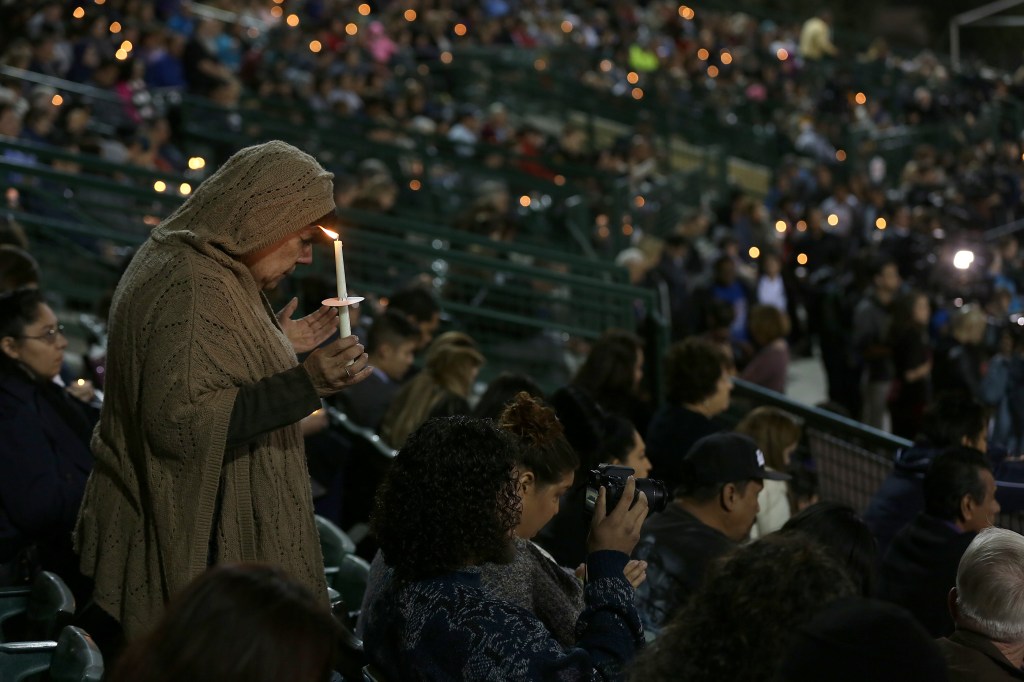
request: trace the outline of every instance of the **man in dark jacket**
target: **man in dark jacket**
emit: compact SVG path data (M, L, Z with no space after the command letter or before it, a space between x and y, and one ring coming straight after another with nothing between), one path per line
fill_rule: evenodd
M995 498L996 484L985 454L972 448L960 446L943 451L933 462L924 479L925 510L897 535L882 563L880 596L909 610L932 636L944 636L953 632L953 621L947 609L947 596L955 581L958 565L965 550L978 532L993 525L1000 506Z
M926 413L923 437L911 447L897 453L892 471L875 494L863 518L878 542L880 556L884 556L896 534L924 508L924 496L922 485L925 474L935 457L946 448L962 445L986 452L986 416L984 407L973 399L956 394L946 394L939 397Z
M637 558L648 562L647 580L638 587L636 597L637 607L647 632L657 632L703 582L708 565L747 538L759 510L757 497L763 486L763 479L787 480L790 476L765 469L763 455L752 439L736 433L718 433L700 439L683 459L683 481L677 490L677 497L662 514L645 524L636 552Z
M1009 530L990 528L979 533L966 550L959 565L955 587L949 595L949 608L957 627L955 632L947 638L938 639L938 644L948 663L951 682L993 682L1024 679L1021 666L1024 661L1024 537Z

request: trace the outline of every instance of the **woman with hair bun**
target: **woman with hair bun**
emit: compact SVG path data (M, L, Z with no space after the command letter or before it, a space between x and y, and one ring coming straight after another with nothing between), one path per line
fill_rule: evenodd
M565 645L574 645L576 621L583 608L582 571L577 567L575 574L569 569L559 565L551 555L531 540L559 511L560 501L572 487L579 460L564 434L563 428L553 411L525 392L520 392L502 413L498 426L512 434L520 446L517 473L522 512L520 521L515 530L515 558L511 564L486 564L482 572L483 582L495 595L530 610L542 621L555 638ZM625 575L635 589L645 578L646 563L633 560L626 565Z
M520 521L514 531L515 559L509 564L486 564L482 571L482 581L497 596L533 612L561 644L569 646L575 643L575 623L583 608L583 585L571 570L559 566L549 554L532 542L532 538L558 513L560 500L571 488L579 461L554 413L524 391L519 393L500 415L499 426L512 434L520 446L517 464L517 484L522 507Z

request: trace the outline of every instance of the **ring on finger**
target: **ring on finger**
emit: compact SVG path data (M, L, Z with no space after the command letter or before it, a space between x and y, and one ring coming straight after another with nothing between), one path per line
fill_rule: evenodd
M349 368L347 367L346 366L345 371L347 376L350 380L352 377L352 375Z

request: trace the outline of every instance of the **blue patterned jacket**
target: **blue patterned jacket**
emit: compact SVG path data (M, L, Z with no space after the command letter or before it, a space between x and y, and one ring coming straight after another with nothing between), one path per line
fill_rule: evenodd
M481 586L479 570L461 570L436 578L403 584L395 580L383 585L365 617L364 647L369 661L390 681L433 680L545 680L561 681L622 679L625 667L644 642L643 630L633 602L633 589L622 575L628 556L615 550L592 553L588 559L589 580L585 589L586 606L577 623L577 647L563 648L532 613L522 608L494 597Z

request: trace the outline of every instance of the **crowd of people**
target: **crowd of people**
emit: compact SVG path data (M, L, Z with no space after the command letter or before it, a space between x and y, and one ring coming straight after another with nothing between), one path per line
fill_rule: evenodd
M56 100L54 91L5 76L0 104L0 134L150 169L186 172L188 155L159 94L170 87L206 97L228 109L239 107L244 92L257 92L271 110L308 109L358 126L381 143L399 145L425 139L453 154L445 186L455 193L460 162L508 163L543 182L555 176L545 165L580 174L594 208L593 239L609 241L607 187L582 169L595 168L629 179L634 193L667 172L665 154L657 152L655 120L638 115L633 131L606 148L595 148L584 127L568 124L550 138L500 100L486 111L454 98L430 69L459 46L541 48L565 52L567 75L612 98L632 79L653 93L670 92L682 109L714 111L713 118L748 129L759 125L790 141L776 144L774 180L763 203L740 191L686 214L672 229L629 229L634 245L617 256L634 283L656 289L676 340L700 333L721 340L744 378L783 392L789 353L819 353L826 367L830 399L867 423L913 439L931 395L965 386L1000 414L995 443L1016 452L1024 426L1013 384L1001 379L1021 373L1015 339L1024 269L1015 233L987 240L984 233L1018 218L1023 147L1007 117L1018 105L1016 75L953 74L930 54L899 58L879 41L856 59L831 36L828 12L800 24L777 24L746 15L657 4L580 16L564 9L492 3L484 7L423 5L411 15L396 6L356 8L328 3L286 15L283 9L242 2L224 4L234 21L225 23L185 3L109 3L72 13L57 3L8 9L7 30L23 29L25 37L9 41L5 65L88 84L117 97ZM410 191L396 167L339 161L338 204L383 212L397 211ZM513 243L523 233L510 190L486 181L448 216L451 226ZM906 141L902 156L877 147L882 134ZM631 206L632 212L676 210L663 201ZM925 133L945 124L951 133L943 143ZM26 200L29 210L53 212L52 202ZM978 332L979 313L989 320L985 333ZM25 153L8 150L4 157L25 160ZM476 166L464 169L471 188ZM750 110L760 108L771 115L763 120ZM842 138L857 131L858 145ZM640 226L639 214L622 219Z
M185 2L106 2L70 8L58 3L2 9L29 40L9 42L4 65L97 86L119 99L57 103L54 92L1 78L0 135L147 168L183 172L188 168L158 91L184 88L230 111L250 90L278 105L363 121L385 143L413 134L445 141L454 156L483 162L492 153L542 181L555 180L550 168L592 165L640 184L663 171L650 119L607 149L591 148L582 129L568 125L551 143L498 102L484 113L437 90L420 69L463 45L589 50L566 71L603 96L635 98L623 81L711 115L720 125L770 128L777 150L803 155L778 163L764 203L737 192L713 212L696 210L666 234L640 234L619 258L635 284L657 290L675 342L662 359L667 399L659 405L650 390L646 339L628 330L606 330L565 385L546 392L532 376L504 372L476 391L488 351L467 332L440 330L445 302L421 281L399 283L384 307L351 311L353 337L337 335L337 313L325 306L302 317L295 299L276 312L268 299L312 253L339 205L391 211L402 192L387 169L364 161L334 178L314 157L280 140L246 147L220 165L154 230L129 263L110 304L102 394L67 366L67 339L32 256L22 247L0 246L0 582L21 585L41 569L59 573L80 601L76 618L101 644L113 679L336 680L352 607L369 674L379 679L975 680L1024 678L1024 539L995 526L999 512L1024 509L996 481L1017 481L1024 436L1020 303L1024 266L1014 234L986 242L982 232L1018 218L1022 147L995 115L1014 104L1012 78L965 81L928 56L899 61L876 42L857 69L840 69L827 12L792 27L677 5L613 6L583 18L564 7L505 2L407 7L309 3L293 14L284 4L230 3L232 23L213 19ZM911 439L862 517L850 507L819 499L812 461L795 455L804 437L801 420L781 409L760 406L728 424L734 376L784 393L790 353L818 350L825 365L834 409ZM314 512L346 528L369 528L357 550L373 562L362 603L330 611ZM963 151L919 146L897 174L871 140L876 133L898 131L911 141L925 126L962 121ZM514 241L511 208L491 205L457 227ZM326 408L339 410L376 440L358 443L330 425ZM865 73L900 76L894 86L850 99ZM850 129L864 133L863 144L843 150ZM398 452L390 463L374 453L382 442Z

